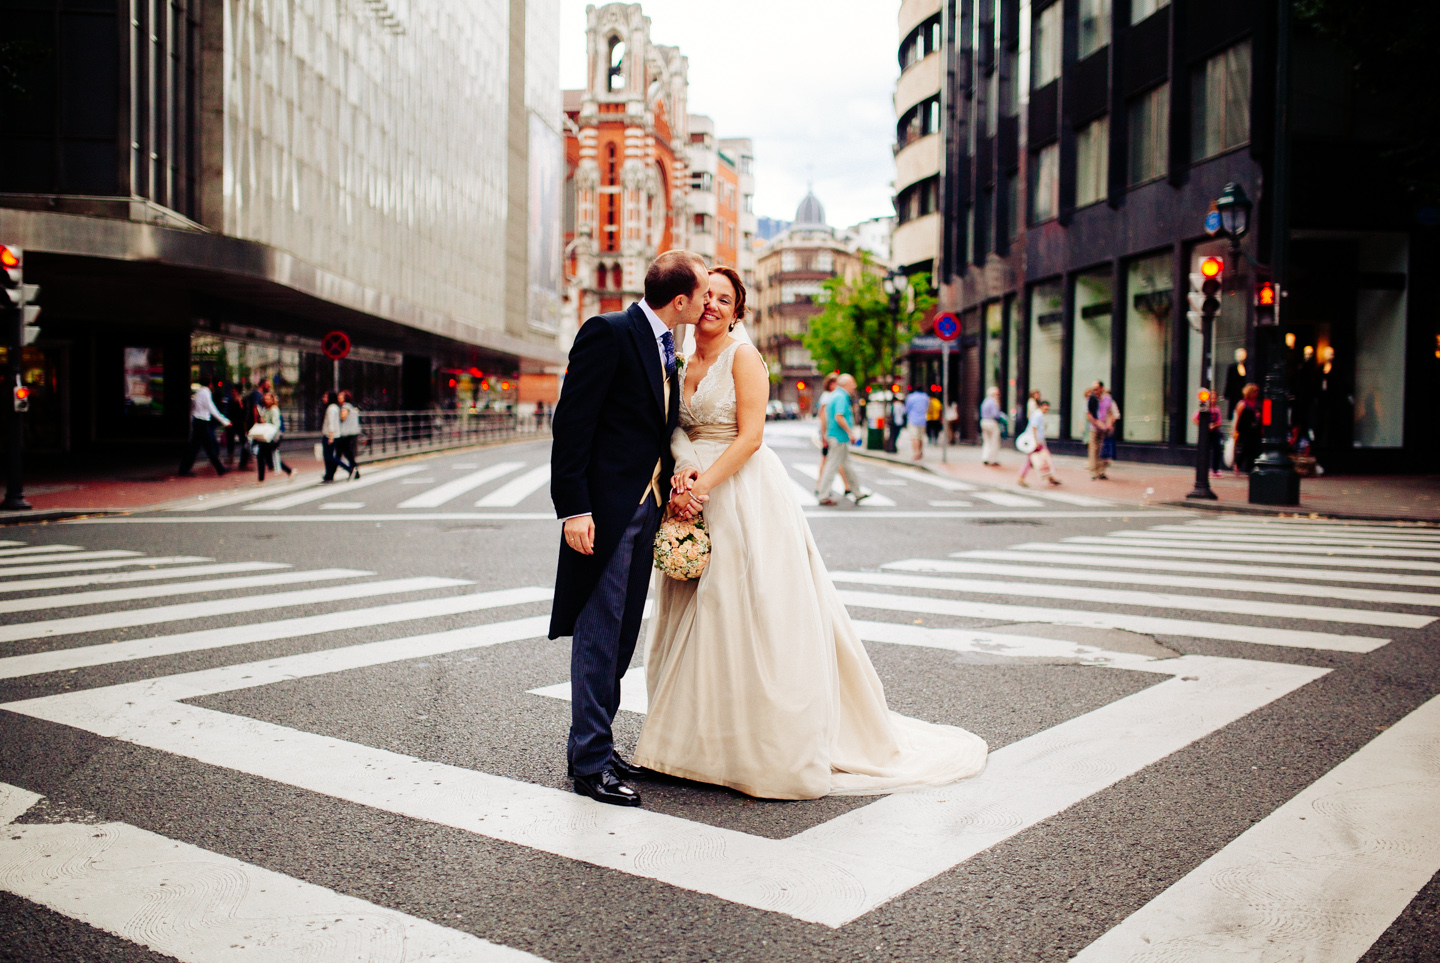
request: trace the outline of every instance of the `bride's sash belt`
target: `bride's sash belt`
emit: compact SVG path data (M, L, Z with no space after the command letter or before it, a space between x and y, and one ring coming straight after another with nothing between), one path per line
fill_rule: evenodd
M734 424L725 425L721 424L705 424L685 427L684 430L688 438L692 441L720 442L727 443L734 441L738 436L738 426Z

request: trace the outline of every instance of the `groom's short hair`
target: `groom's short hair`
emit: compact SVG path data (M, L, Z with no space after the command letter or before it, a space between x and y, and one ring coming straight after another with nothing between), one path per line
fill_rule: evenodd
M645 300L653 310L662 308L680 296L693 296L708 273L704 260L697 254L683 250L672 250L659 255L648 268L644 282Z

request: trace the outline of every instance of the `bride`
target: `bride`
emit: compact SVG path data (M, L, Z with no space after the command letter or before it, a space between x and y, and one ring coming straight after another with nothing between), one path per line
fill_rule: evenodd
M686 517L701 509L713 543L709 566L699 580L683 582L661 577L646 655L649 709L633 762L673 776L730 787L756 797L786 799L873 794L945 784L980 772L988 750L982 739L962 729L918 721L888 711L881 684L830 579L795 495L796 488L778 457L762 444L769 387L768 368L752 344L731 334L745 314L745 289L734 269L713 268L705 310L695 329L696 350L685 365L679 424L671 443L676 462L672 510Z

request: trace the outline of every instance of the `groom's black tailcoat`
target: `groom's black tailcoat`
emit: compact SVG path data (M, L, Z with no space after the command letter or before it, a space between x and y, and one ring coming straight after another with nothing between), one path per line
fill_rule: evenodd
M663 496L674 468L669 436L678 423L679 387L672 382L668 410L664 405L663 370L654 332L638 303L626 310L591 317L581 329L570 352L563 389L553 415L551 499L560 519L591 512L595 525L595 554L587 556L568 547L562 534L549 638L572 635L575 621L595 587L605 565L634 514L659 459Z

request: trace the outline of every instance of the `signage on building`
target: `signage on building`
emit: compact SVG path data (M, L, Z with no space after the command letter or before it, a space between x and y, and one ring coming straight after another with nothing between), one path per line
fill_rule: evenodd
M958 336L960 328L958 317L954 313L946 312L938 315L935 320L934 327L934 335L943 342L953 342Z
M351 341L344 332L338 330L327 333L322 340L321 345L322 351L326 357L332 360L339 360L345 358L351 351Z

